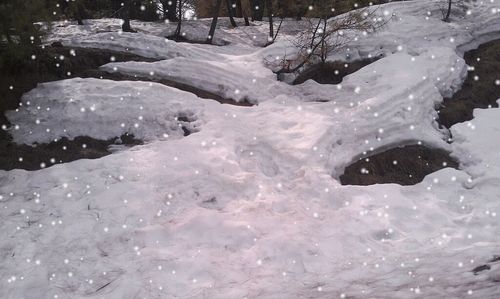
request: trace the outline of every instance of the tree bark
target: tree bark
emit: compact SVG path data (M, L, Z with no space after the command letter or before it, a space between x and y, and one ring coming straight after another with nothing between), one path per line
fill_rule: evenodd
M212 22L206 42L210 44L212 43L216 28L219 15L220 7L221 9L222 0L217 0L216 5L214 9Z
M182 3L183 5L182 0L180 0L179 4L178 2L177 13L178 11L177 18L177 26L174 35L175 40L178 40L181 35L182 17L183 14Z
M234 10L232 6L232 1L230 0L226 0L226 5L228 14L231 24L233 27L237 27L237 23L235 21L233 15L234 17Z
M253 0L246 0L248 1L247 4L249 4L243 7L242 5L242 14L244 19L245 25L246 26L250 26L250 24L248 14L248 5L252 6L251 5L251 1Z
M131 30L130 19L130 0L125 0L122 14L122 18L123 22L122 27L122 31L127 32L133 32L132 28Z
M76 7L75 10L75 14L77 21L78 25L84 25L83 20L86 14L84 5L81 0L75 3Z
M303 17L307 14L308 10L308 7L304 7L304 8L301 12L300 10L297 12L296 19L298 21L302 20L302 16Z
M253 12L252 16L252 20L255 21L262 21L264 12L264 8L265 2L262 0L252 0L252 12Z
M244 17L243 16L243 11L242 4L241 0L236 0L235 2L236 6L236 10L235 17L240 18Z
M443 20L447 22L449 21L449 19L451 12L452 0L448 0L448 6L446 15Z
M272 41L274 37L274 30L273 17L272 0L266 0L266 4L268 13L269 25L269 40Z

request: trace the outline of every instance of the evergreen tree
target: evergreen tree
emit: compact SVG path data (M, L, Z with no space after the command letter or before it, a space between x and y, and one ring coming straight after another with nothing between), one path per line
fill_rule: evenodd
M28 60L33 53L35 48L40 44L42 36L41 26L34 23L47 20L56 13L56 3L48 0L25 0L21 1L15 0L3 0L0 3L0 69L14 68Z

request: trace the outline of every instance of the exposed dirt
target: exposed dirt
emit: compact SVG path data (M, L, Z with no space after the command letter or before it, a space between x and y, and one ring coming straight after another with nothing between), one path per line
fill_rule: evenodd
M299 74L297 78L294 80L293 85L301 84L307 80L311 79L321 84L337 84L341 83L344 77L357 71L363 67L367 65L372 63L381 58L382 57L374 57L350 62L336 61L316 64L308 68Z
M81 159L96 159L111 154L109 146L114 144L119 145L130 146L142 144L141 140L135 139L133 135L123 135L119 138L117 137L107 140L99 140L88 137L77 137L73 140L69 140L65 138L46 144L39 144L32 146L16 144L6 140L10 138L3 129L0 133L5 135L0 137L4 140L0 144L0 169L5 170L20 169L31 170L35 170L59 164Z
M448 152L438 149L429 148L422 145L410 145L408 146L394 148L372 156L365 157L346 167L344 174L340 176L340 180L343 185L369 185L383 183L396 183L402 185L413 185L422 181L425 176L445 167L449 167L458 168L458 162L450 157Z
M473 118L473 109L478 108L484 108L499 107L496 101L500 99L500 68L500 40L495 40L482 45L477 49L465 53L464 58L467 64L472 67L461 89L450 98L444 99L442 106L438 108L439 118L437 122L449 129L454 124L470 120Z
M183 36L179 36L177 37L173 35L168 35L170 36L165 36L166 39L171 40L177 42L183 43L198 44L207 44L207 42L205 41L199 41L187 39L187 38Z
M123 80L136 81L143 81L160 83L161 84L172 87L192 93L201 98L208 99L212 99L218 101L219 103L247 107L255 106L247 100L242 101L238 102L236 100L229 98L225 98L217 94L204 90L198 88L191 85L186 84L166 79L162 79L152 76L142 76L130 75L118 73L112 73L101 71L95 70L91 70L82 75L85 77L92 77L96 78L109 79L117 81Z
M132 54L99 49L86 48L64 47L59 43L55 43L51 46L47 46L39 49L34 60L27 61L26 64L14 70L6 70L0 69L0 115L6 110L17 109L22 94L36 87L38 83L66 79L80 76L88 70L95 69L104 64L114 61L151 61L153 60Z
M477 275L484 271L488 271L492 269L491 264L498 263L500 260L500 256L496 255L494 255L488 262L488 263L475 267L471 272L475 275Z
M397 183L403 185L411 185L421 182L426 175L445 167L458 168L458 162L451 158L447 152L415 145L392 149L376 155L362 159L348 166L340 179L343 185L368 185L380 183ZM473 109L480 108L498 107L497 101L500 97L500 40L495 40L482 45L477 49L465 53L464 58L466 62L471 68L466 79L461 88L452 98L445 98L443 104L438 109L439 116L438 123L447 128L457 123L473 119ZM481 268L474 272L485 270ZM395 165L393 161L397 161Z
M60 44L56 43L51 46L42 47L33 55L37 56L14 70L0 70L0 126L9 126L10 124L4 115L4 111L17 108L22 94L36 87L38 83L71 78L81 76L87 72L111 61L152 61L149 59L131 54L98 49L84 48L74 48L64 47ZM18 169L35 170L57 164L85 158L89 159L98 158L110 154L109 145L118 143L129 146L143 143L132 136L125 135L107 140L99 140L84 136L69 140L64 138L56 142L31 146L13 143L11 137L7 131L0 129L0 169L5 170Z
M150 78L140 78L115 74L109 74L96 70L99 66L114 61L154 61L137 55L105 50L86 48L68 48L56 43L51 46L47 46L35 53L36 59L30 61L25 65L16 70L0 70L0 126L9 126L10 124L4 115L4 111L17 108L22 94L36 87L38 83L78 77L92 77L119 80L136 80L155 81ZM14 143L8 131L0 129L0 169L5 170L18 169L35 170L80 159L95 159L111 154L113 145L130 146L142 144L141 140L135 139L133 135L124 134L124 135L106 140L100 140L85 136L76 137L73 141L63 138L57 141L32 146ZM188 91L205 98L213 98L224 103L235 104L234 100L227 100L219 96L182 84L161 79L160 83ZM188 137L192 132L185 125L192 121L181 114L177 119L184 135ZM247 101L238 105L252 106Z
M205 40L195 40L189 39L183 36L176 37L173 35L169 35L171 36L165 36L166 39L181 43L200 44L210 44ZM219 46L225 46L230 44L229 42L225 41L224 40L221 44L219 41L219 44L215 43L210 43L212 44L210 45Z

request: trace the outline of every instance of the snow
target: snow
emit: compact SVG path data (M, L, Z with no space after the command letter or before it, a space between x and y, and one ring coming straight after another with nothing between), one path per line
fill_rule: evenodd
M77 78L40 84L37 88L25 94L22 99L23 108L16 111L10 111L6 114L12 122L19 125L12 133L13 137L20 143L32 144L38 142L48 143L55 139L64 138L73 139L78 136L88 136L98 139L109 139L127 133L133 134L136 138L148 141L171 136L175 138L184 135L177 118L182 116L190 118L193 122L187 125L193 131L197 130L203 105L195 95L155 83L102 80L90 78L86 79ZM33 120L28 124L22 124L25 119Z
M447 144L448 132L436 125L434 106L458 88L467 74L462 51L497 35L500 25L495 1L470 3L471 15L448 23L441 22L434 0L391 3L380 7L400 17L374 36L359 38L329 59L383 54L387 56L346 77L342 84L326 86L309 81L295 87L276 80L268 63L291 48L287 32L273 45L262 49L243 39L247 30L265 37L265 25L221 31L221 37L231 43L225 47L166 42L158 25L133 25L141 29L139 34L116 33L116 20L92 21L82 29L72 25L56 27L53 37L67 45L113 49L165 60L150 63L136 62L114 63L101 67L106 70L178 80L215 93L240 100L246 97L259 106L247 107L225 105L155 83L82 79L45 83L25 95L19 111L8 113L8 118L20 128L11 132L17 142L32 143L82 135L107 139L130 131L147 143L95 160L81 160L31 172L20 170L0 171L0 259L0 291L5 298L182 298L338 298L343 296L377 298L438 298L449 297L494 298L498 293L499 266L474 276L470 270L498 254L500 228L496 213L500 212L500 146L498 138L500 109L476 110L472 121L451 127L455 142ZM366 151L380 152L388 147L418 142L449 150L461 161L461 170L443 168L416 185L341 186L337 179L345 166ZM183 113L192 117L196 133L184 138L175 117Z

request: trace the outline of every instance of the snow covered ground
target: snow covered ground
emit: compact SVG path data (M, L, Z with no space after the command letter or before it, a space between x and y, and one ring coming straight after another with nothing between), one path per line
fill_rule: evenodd
M276 81L270 62L290 53L293 28L272 45L262 49L257 41L266 38L265 22L248 28L222 29L215 34L229 45L217 46L177 43L163 39L173 25L133 23L139 34L118 33L117 20L91 21L85 27L63 24L55 27L49 41L61 40L64 45L128 51L163 61L149 63L139 62L110 63L101 69L178 80L239 101L246 98L259 105L252 107L225 106L157 83L78 79L43 84L23 96L23 107L6 115L18 128L11 131L15 141L27 143L46 142L57 138L84 135L103 139L130 132L148 142L142 145L95 160L80 160L32 172L20 170L0 171L0 293L2 298L469 298L496 298L500 293L500 264L491 264L492 269L475 275L470 271L500 253L500 142L498 138L500 109L476 110L472 121L451 127L454 143L446 143L449 133L436 125L434 106L459 88L468 68L460 55L480 43L499 37L500 19L497 1L468 3L469 12L449 23L440 22L440 13L434 0L422 0L385 4L380 8L396 18L374 36L360 37L330 59L366 57L383 53L386 57L346 77L341 85L321 85L311 81L295 86ZM427 176L422 183L412 186L395 185L343 186L336 179L347 165L367 151L378 152L393 146L419 142L451 151L461 162L461 171L447 168ZM183 138L178 117L187 117L195 133ZM193 35L199 28L192 24Z

